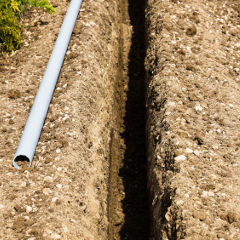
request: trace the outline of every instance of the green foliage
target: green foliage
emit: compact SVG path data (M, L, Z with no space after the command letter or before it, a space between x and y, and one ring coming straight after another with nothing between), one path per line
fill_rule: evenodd
M38 8L42 8L49 12L49 13L53 13L56 12L54 8L49 2L48 0L18 0L18 4L21 10L25 10L25 7L28 6L33 6Z
M0 3L0 42L4 50L12 51L19 48L21 43L21 28L19 24L19 17L20 11L17 3L13 0L2 0Z
M11 51L15 50L20 48L22 41L21 36L21 32L22 28L19 21L20 21L20 15L28 6L32 6L38 8L42 8L50 13L56 12L55 11L55 10L48 0L0 0L0 49L12 52Z

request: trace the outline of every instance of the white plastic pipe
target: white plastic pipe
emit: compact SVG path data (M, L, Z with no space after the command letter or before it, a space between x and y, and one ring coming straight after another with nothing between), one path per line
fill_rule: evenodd
M35 99L29 116L26 124L18 147L13 161L13 166L19 169L18 161L29 161L29 167L31 167L32 162L42 129L52 97L55 88L65 55L72 33L82 2L82 0L72 0L69 6L67 13L65 17L57 39L51 56Z

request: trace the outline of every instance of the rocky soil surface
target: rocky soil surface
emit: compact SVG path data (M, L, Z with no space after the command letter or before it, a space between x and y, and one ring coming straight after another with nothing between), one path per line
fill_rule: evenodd
M240 190L239 149L240 75L240 6L238 1L225 0L217 1L202 0L198 1L178 0L157 1L149 0L146 12L147 30L147 55L146 59L147 81L147 114L149 178L149 188L151 192L153 215L153 239L240 239L240 221L239 194Z
M60 0L52 3L57 7L58 14L49 15L38 10L33 10L22 20L25 26L24 35L25 44L22 48L11 55L4 54L0 59L0 79L1 97L0 111L1 119L0 160L1 164L0 173L0 233L0 239L7 240L22 239L36 240L65 239L107 239L108 231L108 189L111 130L114 125L113 109L115 88L115 79L118 74L119 44L119 28L120 14L118 1L110 1L92 0L84 1L80 11L62 70L37 149L32 168L23 168L19 172L10 165L37 90L69 3L69 1Z
M11 54L3 53L0 57L0 146L0 240L40 240L71 239L96 240L143 239L166 240L185 239L200 240L207 239L220 240L240 239L240 180L239 159L240 143L239 139L240 85L240 2L231 0L150 0L146 1L90 0L83 1L61 73L31 168L23 166L19 172L11 165L18 143L69 3L65 0L51 1L59 13L52 15L33 9L23 17L25 43L21 49Z

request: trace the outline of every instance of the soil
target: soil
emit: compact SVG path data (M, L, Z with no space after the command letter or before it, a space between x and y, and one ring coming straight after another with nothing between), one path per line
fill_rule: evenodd
M149 0L146 11L147 33L147 56L145 61L147 74L147 122L149 177L148 186L151 192L152 212L153 223L152 227L153 239L240 239L240 223L239 192L240 188L239 173L239 93L239 73L240 7L239 2L226 0L218 1L199 0L195 1L182 0L160 1Z
M113 116L114 97L116 81L118 75L120 16L119 5L118 1L84 1L80 11L55 92L31 168L22 167L19 172L12 167L12 160L25 123L45 69L60 27L69 3L63 0L52 3L57 7L58 14L49 15L38 10L31 10L22 20L25 26L24 37L25 44L22 48L11 55L3 54L1 61L0 83L1 87L1 103L0 107L1 119L0 159L1 163L0 176L0 209L2 218L0 218L0 239L29 239L33 240L68 239L108 239L108 192L110 151L109 147L111 140L112 131L115 127Z
M219 239L223 240L240 239L239 176L239 100L240 6L237 1L229 0L164 0L135 0L85 0L82 5L53 98L31 168L27 168L23 163L20 172L11 166L16 148L68 6L69 0L51 1L59 13L52 15L32 9L22 17L24 28L24 47L11 54L3 53L0 57L0 115L0 163L0 239L9 240L100 239L145 239Z

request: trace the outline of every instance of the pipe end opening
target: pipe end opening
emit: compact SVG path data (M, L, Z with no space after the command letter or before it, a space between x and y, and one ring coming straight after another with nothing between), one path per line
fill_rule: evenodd
M19 170L21 168L26 169L26 168L31 166L31 164L30 160L27 156L23 155L18 155L20 156L16 156L13 162L13 166Z

